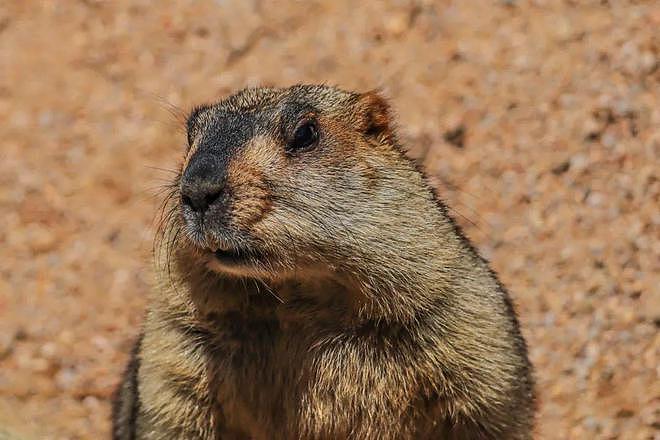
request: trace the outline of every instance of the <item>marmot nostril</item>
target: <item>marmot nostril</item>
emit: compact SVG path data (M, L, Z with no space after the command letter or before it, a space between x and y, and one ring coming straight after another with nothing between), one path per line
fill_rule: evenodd
M217 192L208 193L205 197L205 201L207 206L209 206L218 199L221 193L221 191L215 191Z
M182 194L181 199L183 204L188 206L195 212L203 213L220 197L222 190L217 187L207 187L198 184L196 185L187 185L182 188Z

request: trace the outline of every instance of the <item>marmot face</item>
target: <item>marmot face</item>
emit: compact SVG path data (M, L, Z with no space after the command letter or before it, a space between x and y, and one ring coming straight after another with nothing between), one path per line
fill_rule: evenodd
M195 259L213 270L234 275L262 278L283 278L298 273L330 275L362 251L367 252L365 244L378 241L396 214L395 205L409 198L408 188L418 183L419 177L412 167L401 169L400 153L389 125L388 109L384 100L374 93L355 94L324 86L295 86L287 89L247 89L213 105L200 107L193 111L187 122L189 148L182 168L179 188L183 238L194 250ZM373 149L381 149L380 154L373 154Z

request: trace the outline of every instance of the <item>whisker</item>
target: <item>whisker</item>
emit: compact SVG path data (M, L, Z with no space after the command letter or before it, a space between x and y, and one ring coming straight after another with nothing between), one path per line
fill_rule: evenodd
M259 290L260 292L259 285L259 284L263 285L270 294L275 298L282 304L284 304L285 303L283 299L274 292L266 283L261 280L259 280L252 278L254 279L252 279L258 292Z
M146 168L153 170L165 172L170 173L176 175L177 175L181 172L179 170L166 168L156 166L148 165L142 165Z

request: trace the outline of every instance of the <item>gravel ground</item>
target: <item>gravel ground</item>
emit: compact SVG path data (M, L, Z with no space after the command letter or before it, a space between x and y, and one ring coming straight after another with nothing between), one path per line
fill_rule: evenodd
M536 369L540 399L537 438L660 439L660 226L660 4L656 1L404 1L355 3L348 1L283 3L233 0L160 2L136 1L5 1L0 2L0 322L0 412L11 424L40 438L92 438L109 435L110 397L144 313L145 299L152 277L149 258L160 187L183 154L182 116L195 104L213 100L247 85L287 85L298 82L324 82L361 90L382 87L397 112L400 134L413 156L422 160L440 194L452 204L454 214L513 294Z

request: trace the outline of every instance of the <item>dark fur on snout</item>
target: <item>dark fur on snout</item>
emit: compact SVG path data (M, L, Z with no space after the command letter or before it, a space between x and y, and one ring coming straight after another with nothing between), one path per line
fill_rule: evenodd
M325 86L296 86L282 89L261 88L244 90L213 105L199 107L188 119L189 148L164 206L165 215L155 253L159 282L152 295L142 336L118 393L113 432L116 439L198 438L203 439L531 439L535 412L532 370L511 300L493 272L464 237L415 165L401 152L386 102L376 93L357 94Z

